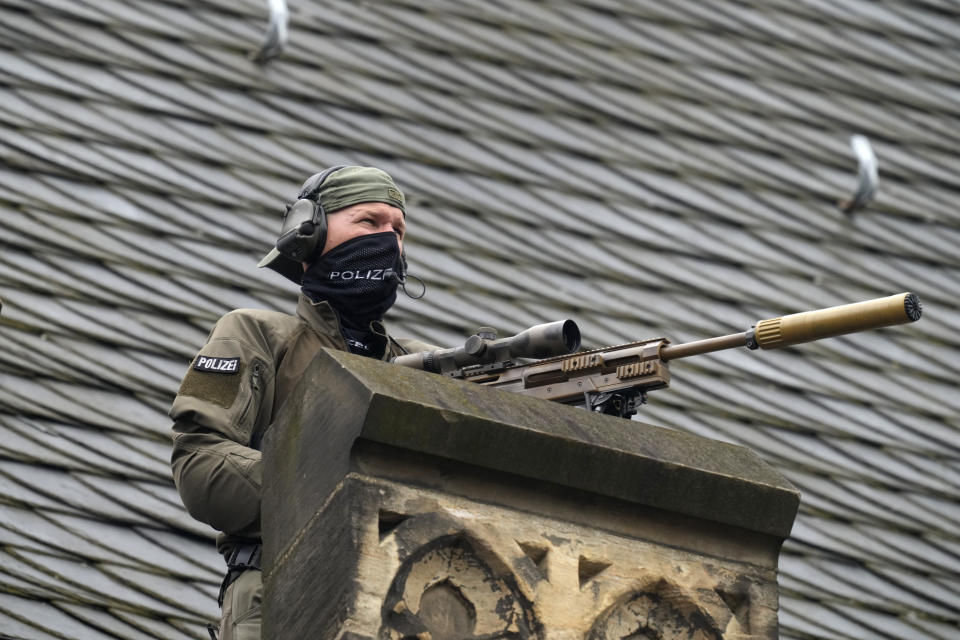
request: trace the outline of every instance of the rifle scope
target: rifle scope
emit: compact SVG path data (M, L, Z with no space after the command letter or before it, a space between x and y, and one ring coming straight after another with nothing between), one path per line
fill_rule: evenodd
M534 326L510 337L497 339L494 329L484 327L468 339L462 347L421 352L399 356L392 360L396 364L435 373L453 373L465 367L513 361L523 358L534 358L539 359L572 353L579 349L581 340L579 328L573 320L568 319Z
M759 321L747 332L662 347L659 355L664 361L727 349L745 346L751 349L775 349L831 337L917 321L921 317L922 307L918 297L914 294L907 292L886 297L823 309L810 311Z

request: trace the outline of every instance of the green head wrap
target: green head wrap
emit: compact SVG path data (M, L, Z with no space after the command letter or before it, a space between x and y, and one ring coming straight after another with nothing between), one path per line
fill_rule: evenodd
M367 202L382 202L396 207L405 212L404 195L386 172L373 167L347 166L334 172L326 178L320 188L320 202L327 214L332 213L352 205Z

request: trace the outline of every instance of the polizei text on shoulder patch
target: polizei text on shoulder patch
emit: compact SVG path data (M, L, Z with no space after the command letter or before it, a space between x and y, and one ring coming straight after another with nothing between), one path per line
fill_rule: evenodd
M201 356L197 358L193 368L196 370L207 372L229 374L237 373L239 369L240 359L239 357L226 358L216 357Z

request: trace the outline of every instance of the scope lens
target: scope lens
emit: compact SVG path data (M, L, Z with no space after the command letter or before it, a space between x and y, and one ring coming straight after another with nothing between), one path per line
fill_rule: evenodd
M563 324L562 329L563 340L568 353L580 349L581 337L579 329L576 323L572 320L567 319Z

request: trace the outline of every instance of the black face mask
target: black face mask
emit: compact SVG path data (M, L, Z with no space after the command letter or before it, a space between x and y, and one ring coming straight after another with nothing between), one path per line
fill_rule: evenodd
M342 321L347 327L367 331L371 321L381 319L387 310L394 304L402 273L400 252L396 234L391 232L362 235L346 241L323 255L307 268L302 279L302 291L314 301L326 300L340 313Z

